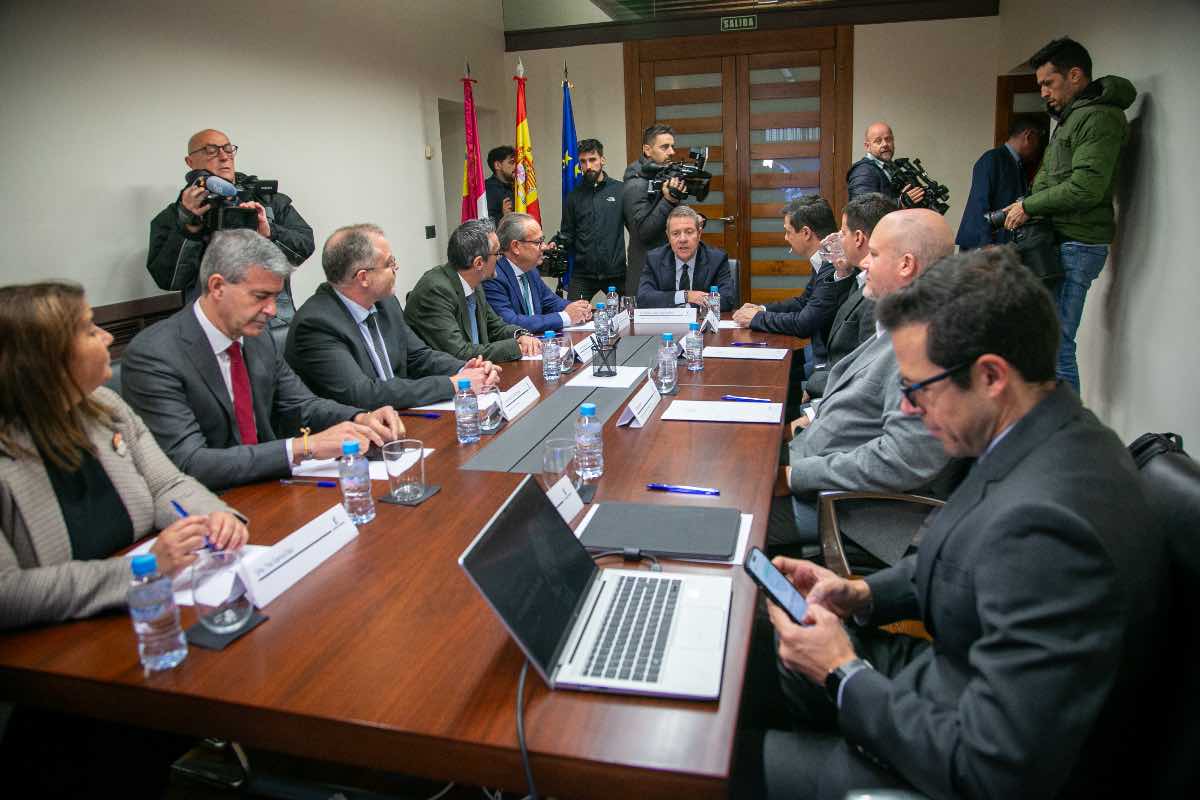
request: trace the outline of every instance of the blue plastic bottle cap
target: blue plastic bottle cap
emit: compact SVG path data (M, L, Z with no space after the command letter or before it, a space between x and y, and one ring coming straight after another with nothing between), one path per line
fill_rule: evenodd
M597 309L602 309L606 308L606 303L601 301L597 303Z
M131 565L132 573L134 577L142 577L157 572L157 563L156 556L152 554L142 554L132 558Z
M662 335L662 340L665 342L673 342L673 333L669 332L664 332Z
M544 333L544 339L551 340L555 338L554 332L549 330Z
M457 385L459 390L466 390L470 388L470 380L465 378L458 380Z
M609 286L608 288L608 292L613 293L615 293L617 287L613 286Z
M580 415L588 417L594 417L596 413L596 405L593 403L585 403L580 406Z
M714 285L710 287L710 293L718 293L719 291L719 287Z
M355 440L344 440L342 444L342 451L343 455L356 455L360 452L359 443Z
M699 331L699 323L691 322L689 325L689 331Z

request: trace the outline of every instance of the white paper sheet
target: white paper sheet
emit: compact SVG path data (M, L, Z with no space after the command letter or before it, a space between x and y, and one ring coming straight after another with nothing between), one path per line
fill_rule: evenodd
M721 320L718 324L718 329L738 329L739 325L735 321L731 320Z
M542 361L543 359L540 353L536 355L523 355L520 360L523 361Z
M454 411L454 400L448 400L442 402L416 407L410 410L421 411Z
M787 354L789 350L782 348L719 346L706 346L703 351L703 357L708 358L717 358L751 360L782 360Z
M781 403L766 403L723 401L698 401L674 400L661 417L662 420L674 420L708 422L761 423L778 423L781 419L783 407Z
M568 382L567 386L580 387L613 388L627 388L633 385L646 371L646 367L617 366L617 375L610 377L596 377L592 375L591 369L585 370Z
M697 310L694 306L680 308L638 308L634 310L634 322L641 324L685 324L698 321Z
M748 547L750 534L753 522L753 514L740 514L739 530L732 557L728 560L716 561L709 559L667 558L662 560L669 560L690 561L698 563L715 563L739 566L743 564ZM587 527L601 504L594 502L574 532L577 538L581 538Z
M583 323L583 324L571 326L567 326L562 329L563 331L572 332L595 332L595 326L594 321Z

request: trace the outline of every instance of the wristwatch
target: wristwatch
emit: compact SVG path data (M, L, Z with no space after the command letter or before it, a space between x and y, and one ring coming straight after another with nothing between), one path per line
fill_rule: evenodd
M532 336L533 334L529 331L523 328L518 328L513 335L514 340L518 340L523 336Z
M843 682L855 673L863 669L875 669L866 659L856 658L837 667L828 674L825 679L825 687L831 701L835 706L839 706L838 700L839 690Z

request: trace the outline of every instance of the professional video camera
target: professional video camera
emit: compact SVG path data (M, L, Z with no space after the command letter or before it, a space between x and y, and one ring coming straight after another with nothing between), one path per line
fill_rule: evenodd
M566 248L561 246L546 250L543 254L543 259L538 268L543 277L562 279L566 275L568 267L568 254Z
M663 184L674 178L682 179L685 185L683 193L673 187L667 189L674 199L681 201L693 194L698 202L703 202L709 193L712 174L702 170L709 154L707 146L690 160L694 163L683 161L670 161L660 164L650 162L643 165L642 175L649 179L648 194L661 192Z
M949 191L946 187L930 178L919 159L895 158L891 163L891 183L893 190L899 193L901 208L928 208L944 215L948 209ZM925 194L920 203L913 203L903 192L905 188L916 187L923 189Z
M187 172L184 179L188 186L200 186L207 191L202 203L211 207L200 219L206 231L234 229L258 229L257 210L238 207L241 202L257 201L265 205L278 190L278 180L262 180L253 175L243 176L236 186L207 170L199 169Z

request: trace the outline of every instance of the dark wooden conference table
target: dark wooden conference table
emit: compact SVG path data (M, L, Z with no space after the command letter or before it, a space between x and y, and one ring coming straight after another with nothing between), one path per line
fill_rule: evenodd
M457 565L457 559L523 475L458 469L484 445L458 446L452 412L436 420L405 417L409 435L436 451L426 460L426 479L442 490L417 508L377 503L377 517L356 538L265 608L269 620L220 652L193 647L180 668L144 677L128 616L119 612L84 621L0 634L0 698L188 734L233 739L252 746L319 760L517 791L526 788L515 731L515 693L523 655ZM664 561L665 571L720 571L733 576L734 585L721 697L717 702L681 701L563 690L550 692L531 668L526 687L526 734L539 791L561 797L725 797L757 595L741 568ZM672 397L665 397L644 429L617 428L615 413L604 427L605 468L595 499L670 504L733 506L754 515L751 543L763 545L784 425L661 422ZM223 497L251 519L251 542L271 545L340 500L338 489L280 485L274 481L232 489ZM791 355L781 361L706 360L705 371L689 375L680 361L680 399L711 400L738 390L784 402ZM545 396L567 382L544 385L539 361L504 364L503 389L530 375ZM754 340L791 349L798 340L743 330L722 330L709 344ZM717 498L648 492L648 481L719 487ZM634 334L683 330L676 326L634 326ZM184 608L185 626L195 621L191 609ZM376 497L388 491L386 483L375 483Z

